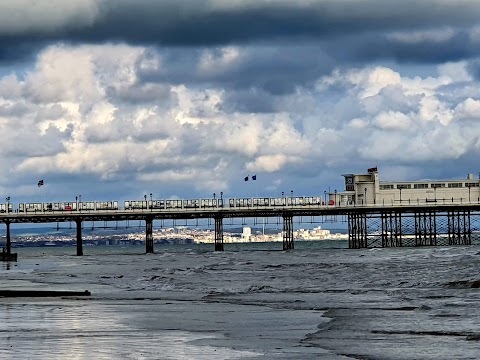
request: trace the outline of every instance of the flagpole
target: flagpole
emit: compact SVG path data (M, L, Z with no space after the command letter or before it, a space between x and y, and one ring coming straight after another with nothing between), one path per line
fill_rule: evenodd
M45 210L44 206L45 200L45 196L43 186L44 188L44 181L42 178L40 181L39 179L37 186L40 187L40 194L41 210L43 211Z

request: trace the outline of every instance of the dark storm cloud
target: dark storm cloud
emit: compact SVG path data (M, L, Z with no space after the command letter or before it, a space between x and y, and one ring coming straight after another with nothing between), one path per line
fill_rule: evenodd
M324 50L319 44L284 44L281 48L269 46L256 45L252 46L248 45L242 48L241 56L224 69L214 68L208 71L203 71L197 67L206 52L181 48L158 49L162 59L162 69L156 69L138 70L139 79L143 82L166 82L172 84L197 84L201 86L214 84L227 89L233 89L241 91L253 89L258 89L266 94L281 95L292 93L297 86L311 87L319 76L330 73L337 64ZM221 57L221 50L207 50L215 56Z
M339 40L335 43L328 43L327 49L333 53L340 54L339 48L343 48L344 60L353 59L357 61L363 61L367 62L377 59L388 59L393 58L400 62L435 63L441 63L451 61L456 61L467 58L475 57L480 54L480 48L478 44L472 43L467 32L463 30L454 33L451 37L439 41L435 41L428 39L411 42L391 39L383 34L375 33L364 34L364 36L357 38L350 37ZM336 56L341 59L341 54Z
M105 2L100 14L92 26L75 28L58 35L60 39L77 39L83 41L108 41L115 40L136 43L157 43L169 45L211 45L296 36L316 37L339 33L354 33L366 31L386 31L418 28L423 29L439 26L466 26L476 23L480 16L480 3L473 1L457 1L455 7L444 1L427 0L420 2L416 1L388 2L376 0L356 1L321 1L304 3L300 2L271 1L241 2L242 5L231 5L226 1L224 6L212 5L212 2L198 0L192 1L113 0Z
M6 25L0 27L0 59L8 59L27 55L25 46L29 48L57 41L79 43L127 42L131 44L198 47L248 43L302 38L312 40L337 42L336 38L353 36L353 41L345 45L353 47L364 34L374 33L382 34L392 31L410 31L449 26L456 28L467 28L477 23L480 16L480 5L478 1L468 0L452 2L435 0L391 2L382 0L346 1L333 0L321 1L239 1L175 0L165 1L143 0L106 0L97 2L98 10L92 17L71 24L61 23L53 29L46 15L43 29L40 23L31 28L27 22L23 27L16 24L13 31ZM373 55L427 57L447 51L444 57L453 57L447 52L454 52L458 47L448 50L438 48L418 55L418 43L402 49L393 43L387 42L383 44L372 43ZM347 46L345 55L354 56ZM388 50L392 43L395 48Z

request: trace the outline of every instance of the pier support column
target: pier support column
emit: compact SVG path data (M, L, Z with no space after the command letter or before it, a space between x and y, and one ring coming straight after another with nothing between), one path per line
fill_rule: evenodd
M349 248L353 249L366 248L368 247L367 234L367 218L366 214L362 213L353 213L348 215L349 243Z
M82 231L82 221L81 219L77 219L75 220L76 224L76 240L77 256L83 256L83 250Z
M6 224L6 244L5 251L7 255L10 255L11 253L11 241L10 226L10 222L7 221L5 224Z
M432 211L427 211L425 212L417 212L414 214L415 220L415 246L437 246L437 232L436 217L436 213Z
M471 225L470 220L471 216L470 211L452 211L448 213L448 245L471 245Z
M402 238L402 212L381 212L382 228L382 247L403 247Z
M223 226L223 218L221 217L215 217L215 251L224 251Z
M146 217L145 222L146 220L146 252L147 254L152 253L154 252L153 237L153 217L148 216L150 217Z
M289 214L284 214L283 217L283 250L293 250L294 248L293 227L293 216Z

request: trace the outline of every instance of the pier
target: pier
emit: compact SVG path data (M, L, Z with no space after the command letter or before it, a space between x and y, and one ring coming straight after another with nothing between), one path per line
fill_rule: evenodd
M83 256L82 227L83 222L94 222L143 221L145 225L145 253L154 253L153 230L153 221L158 220L178 220L213 219L215 232L214 251L224 251L223 228L225 219L240 218L244 219L267 218L279 218L283 224L283 250L294 250L294 218L302 223L302 219L321 218L345 219L348 224L348 240L349 248L398 247L468 245L480 243L480 203L466 203L446 202L444 203L434 203L391 205L368 204L364 205L292 205L277 206L259 205L243 208L225 208L221 207L186 209L97 210L93 211L45 211L30 213L21 213L17 212L0 214L0 222L6 224L6 244L3 260L16 260L16 254L11 253L10 224L31 223L57 223L70 222L76 224L76 255Z
M153 221L209 219L214 221L214 251L224 251L224 220L238 218L245 219L274 218L281 219L282 226L283 250L294 250L294 219L301 223L306 218L340 219L348 224L348 244L351 249L387 247L447 246L480 244L480 179L474 179L473 174L468 174L466 179L381 182L376 166L365 174L344 174L345 190L329 192L325 191L323 196L293 196L293 190L289 196L282 192L282 196L277 198L265 197L224 199L223 192L208 199L172 199L154 200L151 193L149 199L125 201L121 207L118 201L83 201L76 196L74 202L20 203L15 210L7 196L7 204L0 204L0 223L6 224L6 244L0 260L16 260L16 254L11 253L10 225L22 223L57 223L68 222L76 224L76 251L78 256L83 255L82 224L87 221L118 222L139 221L145 223L145 235L146 253L154 253Z

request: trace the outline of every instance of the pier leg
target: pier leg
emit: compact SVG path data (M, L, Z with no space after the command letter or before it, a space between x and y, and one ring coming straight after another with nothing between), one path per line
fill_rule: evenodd
M349 248L353 249L366 248L368 247L368 239L367 237L368 233L367 222L367 218L366 214L353 213L348 215L348 220L349 242ZM384 241L383 237L381 241Z
M76 242L77 252L77 256L83 256L83 250L82 231L82 220L80 219L76 219Z
M437 245L437 238L436 234L437 230L436 219L436 213L432 211L422 212L415 213L415 246L433 246ZM452 226L449 219L449 233L450 231L450 226ZM449 235L449 241L453 240Z
M294 249L293 228L293 216L291 215L284 214L283 217L283 250L292 250Z
M11 253L11 241L10 226L10 222L6 222L6 245L5 250L7 255L10 255Z
M152 253L154 252L153 239L153 219L152 217L148 217L145 219L146 223L146 253Z
M470 211L452 211L448 213L448 245L471 245L471 227L470 218L471 216Z
M215 251L224 251L223 232L223 218L221 217L215 217Z
M403 247L402 238L402 213L398 212L384 212L381 214L382 222L382 247Z

